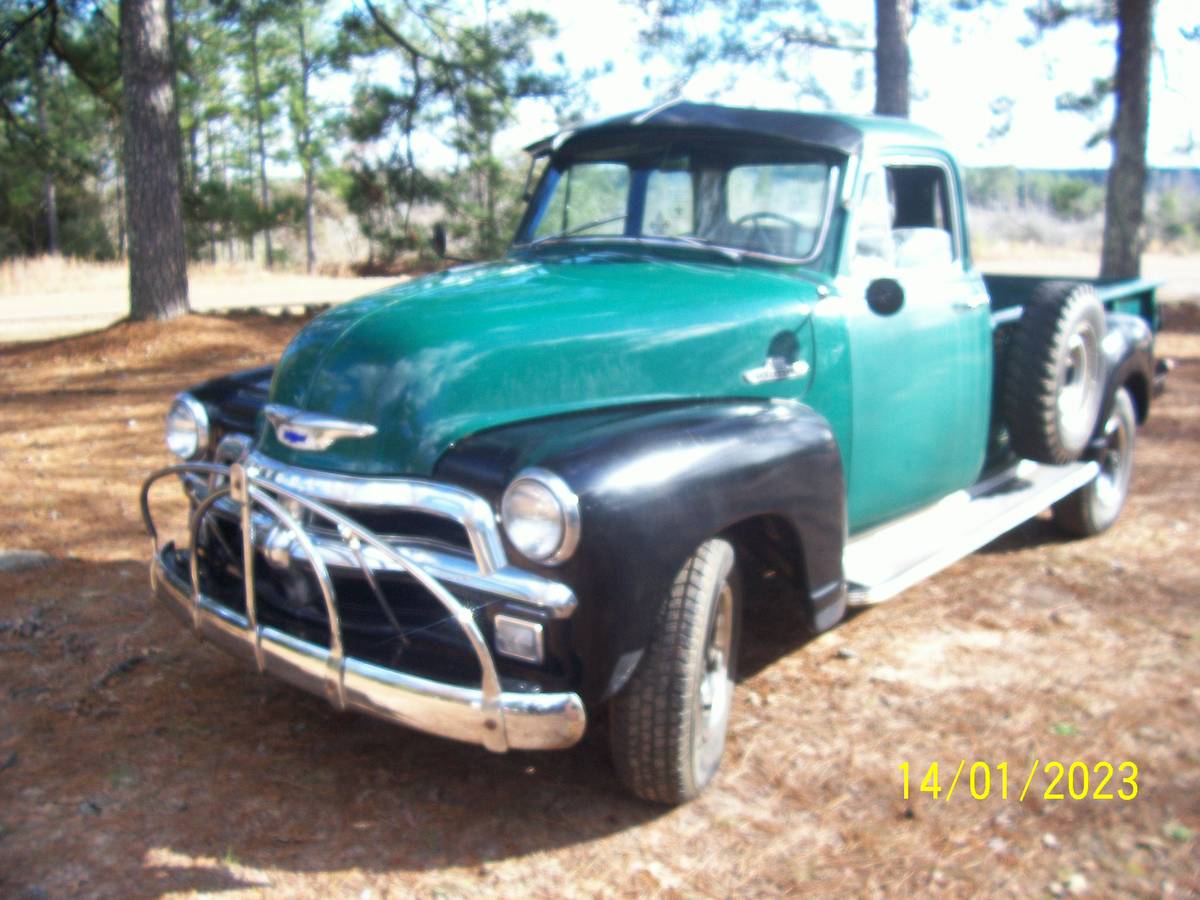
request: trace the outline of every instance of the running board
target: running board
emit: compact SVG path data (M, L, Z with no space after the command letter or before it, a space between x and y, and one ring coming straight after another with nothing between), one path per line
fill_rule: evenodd
M1060 466L1041 465L1024 459L1016 466L909 515L852 537L843 554L843 565L850 606L868 606L887 600L999 537L1090 482L1100 470L1096 462L1083 462Z

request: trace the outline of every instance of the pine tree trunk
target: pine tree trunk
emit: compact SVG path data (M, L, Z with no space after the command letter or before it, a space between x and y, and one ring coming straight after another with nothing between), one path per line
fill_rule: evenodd
M206 120L205 125L206 155L206 180L211 184L214 179L215 169L211 120ZM217 242L217 230L216 221L210 208L207 212L208 221L209 255L210 263L215 265L218 259Z
M120 0L121 68L123 81L124 161L128 213L131 319L171 319L188 311L188 289L180 188L182 148L177 115L169 20L169 0Z
M55 183L50 169L51 161L47 156L43 161L47 168L43 178L43 205L46 217L46 252L52 255L60 254L59 223ZM34 65L34 83L36 95L36 109L39 137L43 145L48 148L51 143L46 113L44 82L42 78L42 64L40 60Z
M116 154L115 190L117 235L118 241L118 259L124 261L127 257L127 214L124 193L124 185L125 173L120 146L118 146Z
M913 0L875 0L876 21L875 73L876 77L875 114L908 117L910 104L909 92L910 60L908 37Z
M259 171L261 205L264 213L269 215L270 207L270 198L266 170L266 156L258 50L258 28L257 23L251 28L251 60L253 73L254 103L254 114L256 129ZM271 269L273 261L271 230L269 224L264 231L266 266Z
M314 206L315 192L314 167L310 113L309 85L312 63L308 55L305 26L302 11L298 32L302 82L301 86L302 158L305 182L305 211L306 272L311 275L315 268L314 233Z
M1108 172L1101 268L1102 278L1133 278L1139 276L1146 179L1146 154L1149 111L1149 89L1150 63L1153 46L1153 0L1118 0L1118 54L1115 83L1116 103L1112 133L1113 162Z

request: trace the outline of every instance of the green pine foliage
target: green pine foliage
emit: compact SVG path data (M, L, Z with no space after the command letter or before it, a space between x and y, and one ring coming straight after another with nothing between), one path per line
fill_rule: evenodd
M502 157L496 149L498 134L514 122L519 104L543 101L564 112L577 96L563 71L544 72L534 48L557 32L553 18L544 13L512 9L504 0L335 4L329 0L172 0L172 28L182 160L184 226L189 255L195 260L252 259L268 264L283 262L284 235L297 235L306 249L295 263L316 268L313 222L322 211L349 208L380 264L429 254L431 219L445 220L460 255L491 256L502 252L514 229L525 171L523 162ZM52 252L99 259L119 257L125 246L117 0L0 0L0 258Z

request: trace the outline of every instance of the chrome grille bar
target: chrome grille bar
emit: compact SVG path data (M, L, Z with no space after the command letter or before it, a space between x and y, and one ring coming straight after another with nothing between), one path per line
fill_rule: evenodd
M460 602L403 547L393 545L340 512L284 483L259 475L255 469L236 462L228 467L209 463L184 463L158 470L145 481L141 494L141 511L157 559L160 551L158 535L149 506L149 491L157 481L170 475L207 475L212 490L191 511L188 531L192 621L199 632L204 611L215 604L203 595L197 549L207 518L222 499L237 505L242 537L242 576L245 597L244 634L252 644L255 663L260 672L268 669L263 647L263 633L276 631L259 625L254 574L256 506L284 528L299 547L301 555L316 577L325 607L329 631L329 648L325 658L324 688L328 699L338 709L347 709L345 677L347 662L334 585L324 557L287 503L335 526L372 586L378 586L362 548L369 547L395 570L404 571L430 593L464 633L480 666L482 726L479 742L498 753L508 749L501 683L495 662L471 609ZM485 502L455 488L446 494L464 502L456 508L465 516L475 517L464 524L470 534L479 529L478 504ZM471 541L480 548L477 559L481 579L495 571L496 563L504 564L502 546L498 555L490 549L488 540ZM432 496L432 489L392 493L389 499L417 503ZM226 614L227 628L236 628L237 613Z
M253 454L246 463L249 474L321 502L367 509L404 509L447 518L463 527L473 552L469 553L403 535L374 533L392 548L403 548L411 559L440 581L501 596L556 619L570 617L578 603L572 591L565 585L512 566L508 562L495 517L485 500L458 487L403 478L362 478L281 467ZM314 526L308 535L329 569L361 569L361 562L339 534ZM197 504L226 480L226 467L194 462L179 469L185 489ZM368 545L362 551L375 572L406 572ZM217 501L217 512L240 520L241 507L230 498ZM266 536L271 522L261 514L255 512L257 533ZM303 565L304 555L297 546L291 556Z

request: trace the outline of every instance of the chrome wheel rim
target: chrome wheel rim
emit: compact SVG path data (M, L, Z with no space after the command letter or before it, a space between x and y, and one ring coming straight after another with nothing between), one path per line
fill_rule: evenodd
M1130 435L1125 419L1121 416L1118 409L1114 409L1104 427L1104 448L1098 459L1100 469L1095 482L1095 495L1098 502L1104 507L1110 509L1120 505L1127 491L1131 472Z
M1060 421L1066 430L1073 432L1089 429L1095 420L1089 421L1095 413L1092 404L1099 365L1099 350L1095 332L1089 324L1085 324L1068 339L1067 351L1061 373L1057 403Z
M734 601L732 588L727 582L722 585L711 619L702 657L703 668L696 693L695 726L693 741L696 779L702 783L717 766L723 750L733 691L731 667L734 615Z

